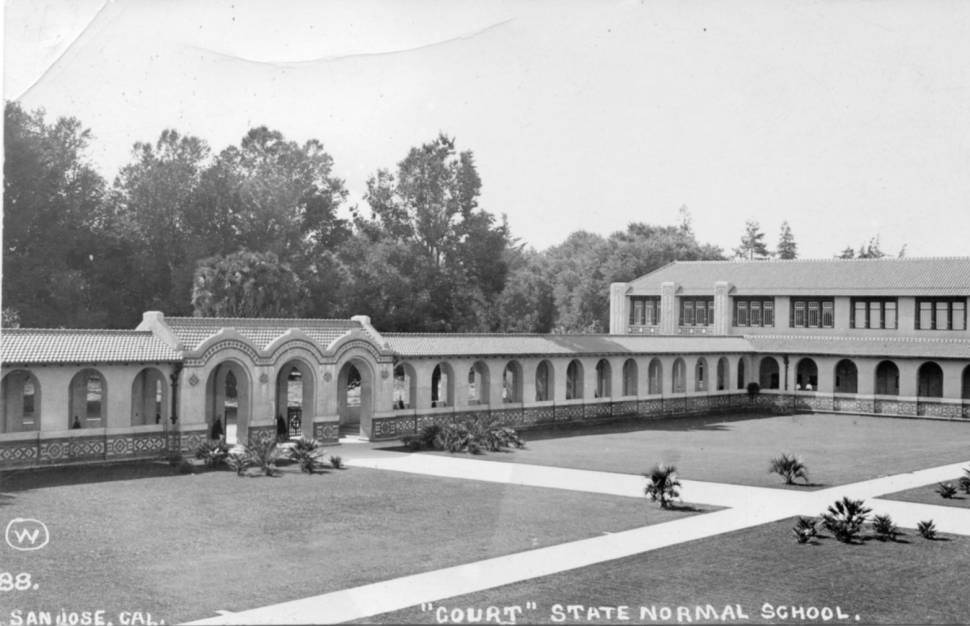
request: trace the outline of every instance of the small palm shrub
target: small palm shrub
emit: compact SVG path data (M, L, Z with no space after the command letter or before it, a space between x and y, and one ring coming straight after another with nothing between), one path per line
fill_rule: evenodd
M889 515L877 515L873 517L872 526L877 538L881 541L887 541L885 540L895 541L899 534L899 530L894 524Z
M259 468L266 476L275 476L277 471L276 461L280 459L282 455L282 450L275 439L269 439L256 442L249 446L248 451L252 462L252 466Z
M753 381L748 383L746 388L748 396L752 400L758 396L760 392L760 386L758 382Z
M196 452L195 457L203 461L206 467L215 468L224 464L228 455L228 447L223 440L210 440L202 443Z
M677 480L675 465L667 466L663 464L655 465L649 472L642 474L648 481L644 491L645 495L652 501L659 501L661 508L668 508L673 500L679 497L679 490L681 483Z
M779 457L773 458L770 462L769 473L777 473L785 479L785 484L794 484L794 481L797 477L807 483L808 479L807 469L805 465L794 456L789 457L787 454L783 454Z
M474 418L441 426L433 424L424 427L419 434L402 437L402 441L407 448L413 451L424 449L445 450L451 452L467 452L473 454L480 454L486 451L494 452L509 448L524 448L524 442L513 428L502 425L492 418Z
M955 496L957 492L957 488L950 482L940 483L939 484L935 491L944 499L951 499Z
M847 497L843 497L828 507L827 511L821 516L824 527L832 533L839 542L849 543L856 541L871 509L864 506L864 500L852 500Z
M329 460L331 465L334 469L343 469L343 464L342 460L340 456L335 456L330 456Z
M293 442L293 445L289 454L290 458L300 466L301 472L312 474L323 465L321 458L325 451L318 440L303 436Z
M931 520L919 521L916 528L921 536L929 540L935 539L937 531L934 522Z
M811 539L817 536L817 519L810 517L806 517L800 516L792 530L794 536L799 544L807 543Z
M432 423L422 428L418 436L418 441L423 448L428 449L433 449L435 446L435 442L442 429L440 425Z

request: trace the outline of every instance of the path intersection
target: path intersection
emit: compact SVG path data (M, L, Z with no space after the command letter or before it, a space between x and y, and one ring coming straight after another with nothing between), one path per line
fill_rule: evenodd
M671 521L484 560L238 612L221 612L219 616L192 622L199 625L234 624L329 624L354 620L570 570L802 515L814 516L842 496L863 500L877 512L891 515L897 525L914 529L920 520L933 519L939 532L970 535L970 509L878 499L882 495L950 480L962 473L967 461L812 491L798 491L681 479L681 496L692 504L714 506L720 510ZM514 485L571 490L625 497L643 498L645 479L640 475L593 471L417 453L407 454L348 446L343 459L348 466Z

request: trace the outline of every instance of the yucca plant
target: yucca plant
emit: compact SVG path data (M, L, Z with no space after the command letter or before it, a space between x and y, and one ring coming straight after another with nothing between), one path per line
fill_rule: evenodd
M323 465L321 458L324 452L319 441L305 436L294 441L289 454L290 458L300 466L301 472L312 474Z
M795 526L791 529L798 543L801 544L807 543L811 539L817 536L817 522L816 518L800 516L797 521Z
M197 459L203 460L205 466L212 468L217 467L225 463L228 452L228 447L223 440L209 440L201 444L195 455Z
M227 466L235 472L237 476L241 476L245 474L246 470L252 466L252 460L249 451L245 446L238 445L229 451L225 460Z
M929 540L935 539L937 531L934 522L931 520L919 521L916 528L921 536Z
M854 500L844 497L828 507L827 511L821 515L823 524L835 537L839 542L852 543L857 539L871 509L864 506L864 500Z
M282 455L281 449L275 439L267 439L262 441L258 441L254 443L247 449L251 459L252 466L260 468L265 475L270 476L275 476L277 471L276 462Z
M873 517L872 526L877 538L881 541L887 541L885 540L895 541L899 534L899 530L894 524L889 515L877 515Z
M673 500L679 497L679 490L681 483L677 480L675 465L667 466L663 464L655 465L649 472L642 474L648 481L644 491L645 495L652 501L659 501L661 508L668 508Z
M797 459L794 455L790 457L786 454L783 454L779 457L773 458L770 462L769 473L774 473L778 474L784 478L786 484L794 484L794 481L797 477L807 483L808 479L807 469L805 465Z
M935 491L944 499L951 499L955 496L957 492L957 488L950 482L944 483L939 483Z

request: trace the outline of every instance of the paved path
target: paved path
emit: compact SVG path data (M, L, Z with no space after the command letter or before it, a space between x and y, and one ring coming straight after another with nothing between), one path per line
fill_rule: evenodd
M682 480L681 496L691 503L729 508L691 517L428 572L197 621L192 624L278 624L337 623L401 609L599 563L800 515L816 515L841 496L867 500L876 513L889 513L898 525L913 528L918 520L933 519L940 532L970 535L970 509L872 499L876 496L945 480L961 474L965 462L809 492ZM370 450L357 454L348 450L345 461L350 466L428 475L642 498L645 481L643 476L420 454L383 453Z

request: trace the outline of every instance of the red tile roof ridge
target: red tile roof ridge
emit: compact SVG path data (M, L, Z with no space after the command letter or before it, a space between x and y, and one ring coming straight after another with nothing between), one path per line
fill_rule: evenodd
M715 263L732 264L762 264L789 263L793 264L807 262L868 262L872 261L883 262L934 261L958 260L963 261L970 260L970 256L948 255L950 256L938 256L904 257L888 256L876 258L849 258L831 257L784 259L733 259L711 260L674 260L664 266L675 264L711 264Z
M242 317L208 317L186 316L174 316L163 318L166 322L175 320L180 321L209 321L244 322L248 323L257 322L340 322L349 325L359 325L359 323L353 320L344 318L302 318L296 317L292 318Z
M970 337L965 338L955 337L920 337L908 336L902 337L878 336L826 335L802 335L758 334L756 335L742 335L746 340L769 339L826 340L865 341L882 342L886 341L900 343L970 343Z
M96 334L119 334L142 335L152 336L152 330L120 329L77 328L30 328L3 328L0 333L16 332L19 333L34 333L38 332L49 333Z

